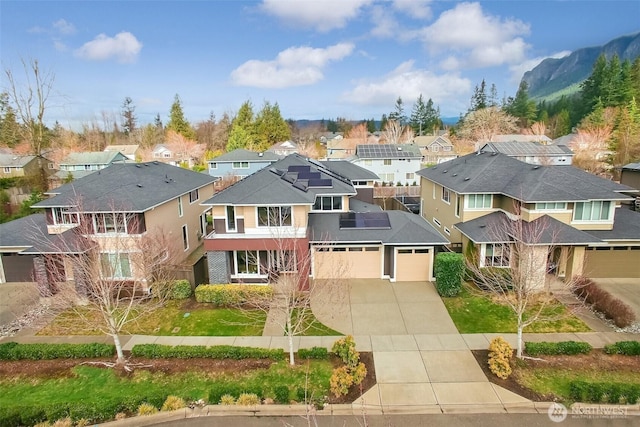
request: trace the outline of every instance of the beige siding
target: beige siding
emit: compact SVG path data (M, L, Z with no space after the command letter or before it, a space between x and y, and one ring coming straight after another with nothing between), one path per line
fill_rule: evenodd
M621 247L625 250L587 250L585 253L584 275L589 277L598 278L640 278L640 250L632 250L628 247Z
M461 234L452 226L462 221L462 218L456 216L456 193L450 190L450 203L447 203L442 200L442 187L432 182L422 179L421 184L421 192L422 214L423 218L437 229L439 233L453 243L457 243L461 242ZM449 230L450 234L445 233L444 227ZM435 185L435 200L433 197L433 191ZM434 217L440 224L440 226L434 222ZM462 205L460 211L462 214ZM460 202L463 203L463 198Z
M428 253L415 253L414 249L411 253L396 253L396 281L400 282L407 281L427 281L431 279L431 274L433 262L433 251L431 248Z

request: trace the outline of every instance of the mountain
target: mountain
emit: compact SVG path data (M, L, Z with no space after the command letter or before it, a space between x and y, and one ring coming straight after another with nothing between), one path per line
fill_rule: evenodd
M544 60L532 70L525 73L522 80L528 83L528 91L529 97L535 100L552 99L562 93L569 93L577 91L580 83L591 75L594 63L603 52L608 60L616 53L622 62L627 59L633 62L640 54L640 33L635 34L619 37L601 46L578 49L567 56L559 59L549 58Z

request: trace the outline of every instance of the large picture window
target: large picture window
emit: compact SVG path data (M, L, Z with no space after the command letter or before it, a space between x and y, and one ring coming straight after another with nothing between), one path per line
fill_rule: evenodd
M268 207L257 207L258 217L258 227L273 227L292 226L292 211L290 206L270 206Z
M292 272L297 270L295 251L268 251L262 250L258 251L252 250L247 251L234 251L234 274L241 275L252 275L267 276L279 272Z
M611 201L593 201L591 202L581 202L575 203L574 210L574 221L606 221L611 219Z
M101 270L103 279L117 279L132 278L129 254L125 253L100 253Z
M485 252L484 263L483 267L509 267L509 246L506 244L485 244Z
M322 210L326 211L333 210L342 210L342 196L317 196L314 205L313 210Z
M487 209L491 208L492 204L492 194L470 194L469 195L465 195L466 207L470 209Z
M545 202L543 203L535 203L535 210L542 210L546 211L553 210L566 210L567 205L566 202Z
M94 214L94 220L95 230L96 234L123 233L127 232L126 228L125 213L100 213L98 214Z

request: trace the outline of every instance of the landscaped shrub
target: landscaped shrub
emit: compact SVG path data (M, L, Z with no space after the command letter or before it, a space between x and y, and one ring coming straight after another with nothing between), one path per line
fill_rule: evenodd
M328 359L329 353L327 349L323 347L313 347L309 349L299 349L297 354L300 359L318 359L322 360L324 359Z
M223 382L219 382L214 384L209 390L208 398L209 402L217 404L221 402L222 397L226 395L231 396L235 399L241 394L243 390L240 386L236 384Z
M289 388L285 385L280 385L275 387L274 388L274 398L275 402L281 404L285 404L289 403L289 396L290 392Z
M595 310L604 314L607 318L611 319L617 327L622 328L629 326L636 321L636 317L633 311L628 305L597 285L594 281L584 277L578 276L574 278L574 293L588 304L592 305Z
M367 372L365 365L360 362L360 355L357 351L353 337L349 335L337 340L332 347L332 351L341 358L345 365L334 369L330 381L330 391L337 397L348 394L349 387L360 384L366 376Z
M351 374L353 378L353 384L355 385L359 385L365 378L367 374L367 370L365 364L361 362L351 369Z
M463 277L465 272L465 264L463 255L458 253L448 252L441 252L436 255L434 263L434 272L436 279L436 288L440 296L451 297L456 295L461 291Z
M272 349L223 345L215 346L172 346L156 344L140 344L134 346L131 351L132 356L146 358L201 358L224 359L233 359L238 360L251 358L279 360L283 360L285 356L283 349Z
M579 402L621 404L619 403L636 404L640 395L640 384L619 383L607 382L597 382L573 381L569 383L569 396L571 400Z
M175 280L171 286L171 298L178 300L185 299L189 298L192 294L192 290L191 285L188 280Z
M186 407L186 402L181 398L177 396L173 396L169 395L163 404L161 408L161 411L172 411L184 408Z
M546 355L568 355L587 354L592 350L592 346L588 343L584 342L568 341L561 342L525 342L525 352L531 356Z
M330 390L334 395L335 397L339 397L348 393L349 389L353 384L353 377L348 366L343 366L338 368L334 369L332 375L330 379Z
M228 394L224 394L220 399L220 404L223 405L235 405L236 401L236 398L233 396Z
M217 306L236 306L250 303L252 301L270 299L273 295L273 290L270 286L258 285L239 285L230 284L226 285L199 285L195 291L196 301L203 303L212 303Z
M304 387L298 387L296 390L296 396L298 401L301 402L306 402L306 400L310 398L309 393Z
M605 346L604 349L605 353L610 354L618 354L631 356L635 356L640 355L640 341L621 341Z
M260 404L260 399L257 394L251 393L241 393L237 400L236 401L236 405L247 406L257 405Z
M145 416L152 415L158 412L158 409L154 406L150 404L146 403L142 403L138 408L137 412L138 416Z
M0 359L5 360L21 360L25 359L32 360L45 360L63 358L87 358L110 357L115 355L115 346L113 345L95 343L87 344L20 344L13 342L0 344Z
M332 348L332 352L342 359L343 362L349 367L355 367L359 361L359 352L356 351L355 341L351 335L349 335L339 339L333 344Z
M489 357L488 362L491 372L500 378L507 379L512 372L510 361L513 354L513 350L507 341L500 337L496 337L491 342L489 348Z

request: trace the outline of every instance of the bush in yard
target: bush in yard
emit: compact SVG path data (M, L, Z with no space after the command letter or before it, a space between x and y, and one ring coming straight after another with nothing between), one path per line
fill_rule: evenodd
M252 301L270 299L273 295L273 290L270 286L241 284L243 285L228 284L226 285L215 284L217 285L199 285L195 291L195 295L197 302L206 303L212 303L217 306L223 307L232 306L236 306L246 304Z
M289 403L289 392L290 394L289 388L285 385L279 385L274 388L274 398L275 402L281 404L285 404Z
M489 358L488 362L491 372L500 378L504 379L508 378L512 371L510 362L513 354L513 350L507 341L500 337L496 337L491 342L489 348Z
M235 405L236 401L236 398L233 396L228 394L224 394L220 399L220 404L223 405Z
M300 359L318 359L323 360L328 359L329 355L328 350L323 347L313 347L309 349L299 349L297 354Z
M609 382L595 382L573 381L569 383L569 397L573 400L579 402L621 404L622 403L631 404L636 404L640 395L640 384L617 383Z
M621 341L605 346L604 349L605 353L610 354L618 354L631 356L635 356L640 355L640 341Z
M531 356L546 355L568 355L587 354L592 350L592 346L586 342L566 341L561 342L525 342L525 352Z
M171 293L170 295L172 299L180 300L189 298L192 294L192 290L191 285L188 280L174 280L171 286Z
M106 344L93 343L87 344L20 344L13 342L0 344L0 360L21 360L25 359L32 360L46 360L62 358L87 358L112 357L115 353L115 346Z
M153 358L201 358L224 359L233 359L238 360L250 358L283 360L285 356L283 349L272 349L252 347L242 347L226 345L212 346L190 346L182 345L174 346L155 344L140 344L133 347L131 351L132 356L136 357Z
M241 393L236 401L236 405L247 406L257 405L260 404L260 398L254 393Z
M367 374L367 370L365 364L361 362L358 365L351 369L351 374L353 378L353 384L355 385L359 385L365 378Z
M186 403L182 398L175 396L169 395L163 404L161 408L161 411L172 411L184 408L186 407Z
M629 326L636 321L636 317L632 309L625 303L600 287L590 279L576 275L574 278L574 293L588 304L592 305L595 310L604 314L607 318L611 319L617 327L622 328Z
M440 296L449 297L455 296L461 291L463 277L465 272L465 264L463 255L458 253L448 252L441 252L436 255L434 263L434 272L436 279L436 288Z
M334 395L335 397L339 397L348 393L350 387L354 384L353 377L348 366L343 366L338 368L334 369L332 375L330 379L330 390Z
M349 367L355 367L359 361L359 352L356 351L355 341L351 335L349 335L337 340L332 347L332 352L342 359L343 362Z
M152 415L158 412L158 409L154 406L150 404L146 403L142 403L138 408L137 412L138 416L145 416Z

